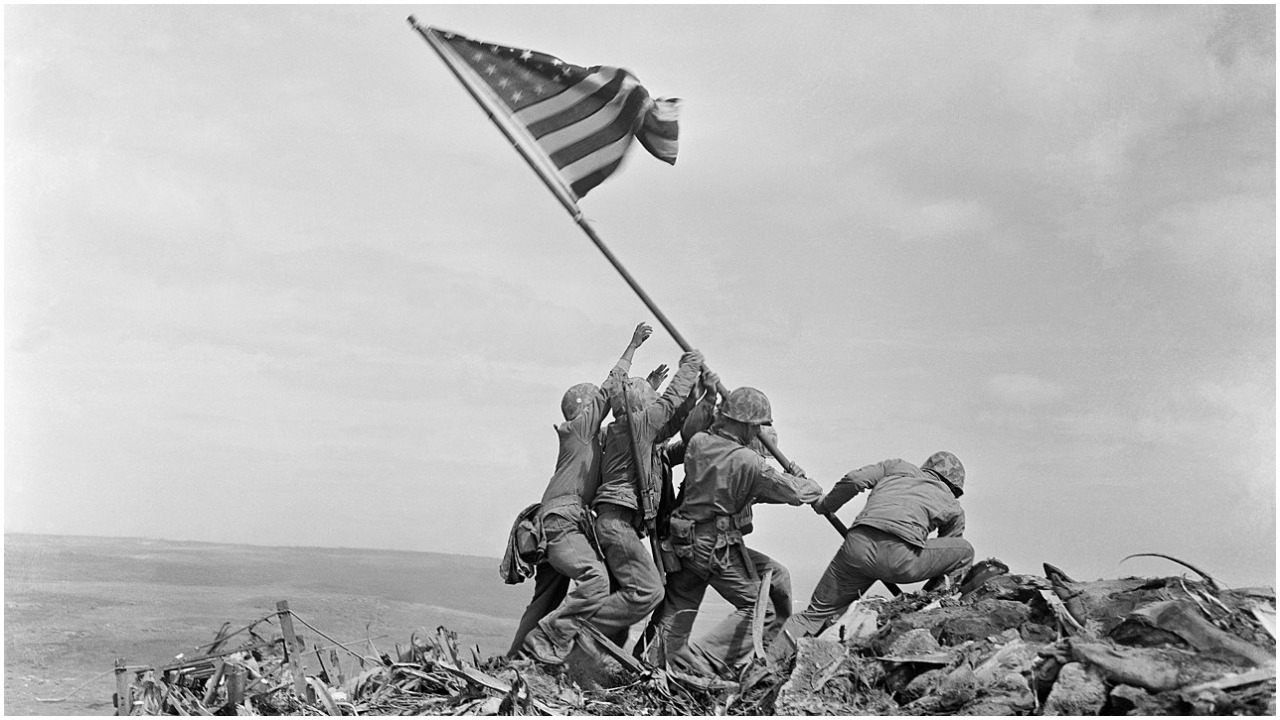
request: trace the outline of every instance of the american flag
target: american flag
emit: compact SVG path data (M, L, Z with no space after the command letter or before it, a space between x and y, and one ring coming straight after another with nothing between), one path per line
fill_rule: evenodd
M676 163L679 99L654 99L628 70L606 66L580 67L543 53L483 42L435 28L426 28L425 33L439 40L478 84L532 139L578 199L613 173L620 165L634 137L654 156L670 164Z

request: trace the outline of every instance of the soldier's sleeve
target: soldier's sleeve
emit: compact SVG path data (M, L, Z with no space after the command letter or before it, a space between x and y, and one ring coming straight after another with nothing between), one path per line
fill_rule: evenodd
M695 434L708 430L714 418L715 404L714 399L709 401L704 397L693 409L686 418L681 429L681 435L686 445ZM714 393L708 393L706 397L714 397Z
M602 393L604 399L605 407L608 407L608 398L622 392L623 387L627 381L631 365L630 361L624 358L620 358L610 371L601 387Z
M965 527L965 515L962 507L956 504L954 514L938 525L938 537L962 537Z
M822 496L822 488L813 480L783 472L771 466L761 456L756 456L757 461L756 476L753 486L753 495L757 502L785 504L796 506L813 502Z
M856 495L873 487L886 476L888 466L897 461L887 460L876 464L870 465L851 471L841 478L821 500L814 504L814 509L821 513L830 513L836 511Z
M687 399L700 372L698 366L688 365L681 365L656 403L649 407L644 414L644 427L655 429L654 439L662 440L674 433L677 428L672 428L670 434L662 435L668 422Z

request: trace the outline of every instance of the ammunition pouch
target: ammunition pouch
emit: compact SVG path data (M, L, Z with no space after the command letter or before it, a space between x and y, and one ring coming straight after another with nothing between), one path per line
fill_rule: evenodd
M698 523L696 521L673 515L669 520L669 534L663 545L665 549L669 548L675 556L683 558L691 557Z

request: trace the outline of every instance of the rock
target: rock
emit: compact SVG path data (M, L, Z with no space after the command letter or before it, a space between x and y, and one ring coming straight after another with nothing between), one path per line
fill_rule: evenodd
M904 709L913 714L946 714L964 706L976 698L978 693L978 683L971 668L962 664L950 672L938 683L937 687L932 693L907 704Z
M839 641L816 638L799 638L797 645L796 663L791 675L781 688L775 706L776 713L781 715L798 714L809 714L813 706L825 704L819 694L822 688L844 660L846 653L844 646Z
M928 629L942 646L955 646L971 640L980 640L1020 626L1031 618L1031 610L1026 604L1012 600L984 599L973 604L933 608L899 616L879 631L871 643L883 656L901 635L916 629Z
M1205 655L1236 663L1257 666L1275 662L1274 653L1268 652L1216 627L1206 619L1194 605L1186 601L1177 600L1152 603L1138 608L1122 623L1113 630L1112 637L1118 640L1117 634L1126 628L1132 632L1143 627L1156 634L1176 636L1179 645L1190 646ZM1154 643L1129 643L1149 646Z
M798 643L795 669L780 689L774 707L775 715L895 715L898 707L889 694L877 686L882 683L883 673L878 662L863 658L848 656L845 646L837 641L817 638L801 638Z
M1043 715L1096 715L1107 701L1106 687L1101 676L1095 671L1077 662L1072 662L1062 667L1044 705Z
M908 703L936 692L941 683L951 671L944 668L936 668L927 671L915 677L899 692L899 696Z
M822 639L849 642L866 639L875 634L877 627L878 613L869 604L862 601L855 601L837 622L822 632L818 637Z
M1137 686L1156 693L1172 690L1191 684L1223 676L1233 669L1230 665L1214 661L1194 653L1171 648L1133 648L1099 642L1088 642L1072 637L1070 645L1074 659L1094 666L1105 679L1114 685L1124 684Z

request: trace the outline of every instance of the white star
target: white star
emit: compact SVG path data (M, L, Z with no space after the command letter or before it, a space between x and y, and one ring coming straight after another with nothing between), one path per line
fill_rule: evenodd
M533 91L539 95L543 94L545 86L542 84L538 84L533 87Z
M485 69L486 74L493 75L496 71L496 65L490 63Z
M500 88L506 88L510 84L510 80L506 77L502 77L497 83Z
M472 57L473 62L477 63L483 59L483 54L477 51Z
M512 102L518 102L522 99L523 95L520 91L515 91L511 96Z
M520 55L520 59L527 61L531 59L532 55L531 51L525 49Z
M562 61L556 58L552 58L552 65L556 66L563 65Z

